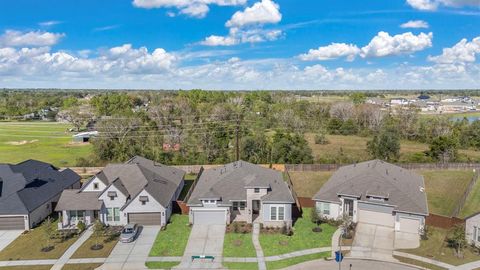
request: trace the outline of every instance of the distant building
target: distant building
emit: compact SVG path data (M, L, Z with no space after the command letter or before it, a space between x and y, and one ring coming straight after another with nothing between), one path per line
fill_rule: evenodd
M410 103L409 100L408 100L404 98L394 98L390 100L390 104L391 106L395 106L408 105Z
M83 132L76 134L72 136L74 142L81 142L86 143L84 142L89 142L91 138L96 136L98 135L98 131L89 131L87 132Z

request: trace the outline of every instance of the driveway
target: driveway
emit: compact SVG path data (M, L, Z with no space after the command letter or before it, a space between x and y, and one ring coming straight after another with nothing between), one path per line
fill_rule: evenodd
M145 264L146 260L157 235L160 230L160 226L143 226L137 239L130 243L123 243L119 242L112 251L109 257L106 259L105 264L96 269L129 269L133 270L140 269L146 269Z
M420 235L418 234L402 232L396 232L395 235L395 239L394 248L397 249L414 249L419 247L420 245Z
M419 268L409 266L401 264L369 260L347 259L347 258L343 260L342 265L341 264L342 269L363 270L386 270L384 269L393 270L418 270ZM327 270L338 269L338 264L334 261L327 261L323 260L319 260L311 261L295 265L284 269L285 270ZM350 264L353 266L350 268Z
M23 230L0 230L0 251L1 251L17 238L19 236L22 234Z
M358 223L357 226L350 254L352 257L365 258L370 258L384 260L393 260L392 253L393 253L395 237L395 232L393 227L389 227L371 224L362 223Z
M223 251L223 247L226 225L205 225L195 224L193 226L181 264L175 268L180 269L222 269L223 267L221 264ZM192 262L191 256L196 256L199 255L214 256L215 258L213 262L210 260L197 259Z

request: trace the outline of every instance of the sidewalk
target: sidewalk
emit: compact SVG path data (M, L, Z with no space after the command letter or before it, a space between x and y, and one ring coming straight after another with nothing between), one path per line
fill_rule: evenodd
M93 233L93 232L92 228L88 228L90 229L85 230L77 241L70 246L65 252L55 263L51 270L61 270L66 263L68 262L71 257L76 251L84 242L88 240L88 239Z
M264 254L261 246L259 241L260 229L260 225L259 223L255 223L253 224L252 241L256 252L258 263L258 269L261 270L266 270L266 266Z

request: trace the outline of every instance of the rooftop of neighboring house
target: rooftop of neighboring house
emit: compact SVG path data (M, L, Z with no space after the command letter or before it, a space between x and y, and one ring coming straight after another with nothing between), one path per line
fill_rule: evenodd
M392 206L397 211L427 215L428 211L424 180L422 176L400 167L380 160L373 160L341 167L334 173L328 181L317 193L313 198L315 200L340 203L339 197L342 196L354 197L361 201Z
M9 214L27 214L42 205L67 188L80 181L81 177L70 169L66 169L61 171L52 165L47 163L35 160L27 160L17 164L0 164L0 214L6 215Z
M203 171L199 177L192 193L188 201L188 205L201 205L201 199L209 198L220 200L220 205L230 205L232 201L241 201L247 199L246 188L266 188L268 193L261 198L263 202L272 202L295 203L294 198L287 184L284 180L282 172L267 168L244 161L237 161L225 165Z

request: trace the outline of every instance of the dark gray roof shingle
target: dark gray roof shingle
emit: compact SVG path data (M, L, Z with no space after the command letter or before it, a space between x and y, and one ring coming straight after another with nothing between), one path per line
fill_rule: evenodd
M100 210L102 206L103 202L98 199L101 192L80 192L80 190L75 190L70 189L63 191L61 196L55 209L55 211L70 210Z
M351 195L357 197L362 201L370 201L366 196L379 196L389 199L381 203L394 206L397 211L428 215L428 211L427 200L425 190L424 180L422 176L400 167L380 160L373 160L356 164L341 167L333 174L329 180L317 193L313 198L314 200L336 202L340 202L338 195Z

